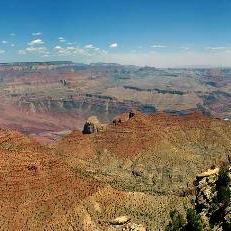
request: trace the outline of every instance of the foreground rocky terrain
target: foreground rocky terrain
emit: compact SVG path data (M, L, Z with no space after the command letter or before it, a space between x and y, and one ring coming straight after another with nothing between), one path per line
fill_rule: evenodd
M16 129L37 139L42 142L49 143L59 139L75 128L81 129L85 121L89 116L94 115L98 117L101 122L108 122L117 115L134 108L144 112L164 111L179 114L184 114L199 110L205 114L224 119L231 118L230 104L231 100L231 69L198 69L159 69L152 67L125 66L117 64L105 64L101 63L88 65L69 62L48 62L46 63L22 63L0 64L0 94L1 98L0 107L0 111L1 115L0 122L1 127Z
M135 111L133 116L129 118L129 113L124 113L114 119L120 123L109 122L103 126L102 130L91 134L84 134L80 131L76 130L65 138L49 147L37 143L34 139L13 130L0 129L0 167L1 171L0 198L1 230L82 230L91 231L152 230L164 230L170 219L169 212L174 209L184 213L186 207L190 207L193 196L192 189L195 176L223 160L227 160L228 155L231 151L231 122L207 117L199 113L182 116L171 115L166 113L155 113L145 114ZM96 120L91 120L92 124Z

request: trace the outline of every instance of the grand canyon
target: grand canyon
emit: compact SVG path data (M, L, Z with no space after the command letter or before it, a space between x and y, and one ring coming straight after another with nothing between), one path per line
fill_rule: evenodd
M42 142L48 143L58 140L66 134L70 133L74 129L82 129L85 122L89 116L94 115L103 123L111 121L115 116L132 109L136 109L142 112L153 112L162 111L174 114L182 115L199 110L206 115L222 119L231 119L231 112L230 108L231 104L231 79L230 77L231 69L225 68L186 68L178 69L130 66L116 64L98 63L88 65L69 62L61 62L33 63L22 63L0 64L0 70L1 84L0 93L1 97L0 108L1 116L0 121L0 125L5 128L13 128L37 139Z
M209 0L188 1L182 0L67 0L41 0L37 1L25 0L0 0L0 231L231 231L231 32L230 28L231 16L231 0Z
M163 69L100 63L88 65L65 62L50 62L48 63L17 63L0 65L1 89L0 146L1 192L0 196L1 206L0 216L1 230L59 230L108 231L135 230L139 231L166 230L170 225L170 213L175 209L185 215L185 208L192 208L194 201L207 206L208 199L204 198L204 190L210 190L209 185L205 189L200 187L206 178L216 176L218 171L207 174L207 169L230 161L231 145L231 131L230 90L231 86L230 69ZM85 132L86 124L95 128L94 132ZM197 175L198 191L195 195L194 186ZM222 220L217 227L228 223ZM205 173L201 180L201 171ZM202 210L205 217L209 215Z

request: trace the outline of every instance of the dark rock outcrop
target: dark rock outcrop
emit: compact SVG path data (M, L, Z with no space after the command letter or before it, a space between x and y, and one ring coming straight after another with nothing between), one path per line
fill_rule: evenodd
M218 196L220 192L218 186L220 180L221 174L224 174L224 170L218 168L214 168L216 169L211 169L203 173L198 175L194 183L196 191L195 208L200 215L204 224L205 228L204 230L230 230L231 226L231 209L230 194L224 191L225 185L222 185L222 197L224 197L224 193L227 193L229 196L228 200L225 201L219 200ZM225 173L228 181L227 187L229 192L231 188L230 181L231 177L230 173L231 169L226 167Z
M84 125L84 127L82 133L85 134L91 134L96 133L100 131L103 131L105 126L106 125L101 124L99 120L98 120L96 116L91 116L91 118L90 116Z

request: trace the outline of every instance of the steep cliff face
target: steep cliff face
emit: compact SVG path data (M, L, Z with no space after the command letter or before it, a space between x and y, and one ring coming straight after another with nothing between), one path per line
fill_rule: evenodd
M199 175L194 183L196 191L195 208L200 215L204 224L204 230L222 230L227 231L231 229L231 168L228 166L224 166L220 168L211 169Z

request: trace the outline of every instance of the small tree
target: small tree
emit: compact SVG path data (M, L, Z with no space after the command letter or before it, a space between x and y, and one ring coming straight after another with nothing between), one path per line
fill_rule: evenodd
M229 175L229 171L227 167L224 167L223 169L222 167L219 173L218 179L216 183L217 197L216 196L215 202L220 203L226 204L230 202L231 193L230 190L229 186L230 180Z
M182 214L181 214L176 210L172 211L170 211L170 216L171 220L165 229L165 231L178 231L183 230L183 228L185 224L185 222Z
M196 214L198 213L193 209L189 208L188 210L187 208L187 223L185 229L185 230L190 231L203 231L203 226L204 228L203 224L200 214Z

